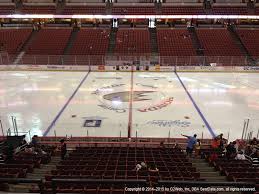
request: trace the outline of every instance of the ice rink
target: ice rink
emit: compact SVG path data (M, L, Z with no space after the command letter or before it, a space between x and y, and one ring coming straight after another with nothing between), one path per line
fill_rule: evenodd
M163 73L145 72L28 72L1 71L0 76L0 116L5 134L9 127L13 132L11 116L16 117L19 133L27 133L48 136L72 136L125 137L175 137L180 137L181 133L189 135L198 134L198 138L209 138L220 133L224 133L225 137L229 136L230 140L241 138L244 123L244 119L250 118L249 130L256 136L259 128L259 74L247 73L181 73L167 72Z

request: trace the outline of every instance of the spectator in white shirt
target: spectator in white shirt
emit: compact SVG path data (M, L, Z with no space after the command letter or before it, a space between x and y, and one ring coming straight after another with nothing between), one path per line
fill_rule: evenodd
M237 160L246 160L246 158L243 152L241 151L239 151L235 158Z

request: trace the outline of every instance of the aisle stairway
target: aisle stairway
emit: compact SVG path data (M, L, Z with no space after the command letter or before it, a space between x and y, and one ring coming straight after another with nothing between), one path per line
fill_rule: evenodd
M50 171L56 168L56 166L61 160L60 156L53 156L52 155L51 160L48 164L43 164L42 163L41 168L35 168L32 173L27 173L27 174L26 178L31 179L45 179L45 175L49 173L50 173ZM19 183L21 184L9 184L9 191L13 193L13 192L16 193L26 192L27 193L34 190L38 191L38 185L36 184L23 184Z
M157 55L158 51L157 38L157 32L156 28L149 28L150 36L151 50L153 55Z
M229 27L227 28L233 40L240 49L243 55L247 57L249 63L253 64L255 61L243 43L240 38L237 32L236 31L236 27L233 25L229 25L231 26L227 26Z
M77 35L80 29L78 28L73 28L73 31L71 33L66 46L64 50L64 53L62 54L67 55L70 53L71 49L72 48L77 37Z
M109 44L107 53L110 55L111 55L115 52L114 51L116 44L116 39L118 28L112 28L110 33Z
M214 167L209 165L209 163L204 159L197 158L193 158L189 160L192 162L194 168L195 166L200 173L200 178L205 180L207 182L227 182L227 180L226 176L222 176L219 171L216 171ZM230 192L217 192L220 194L227 194ZM232 192L230 193L236 194L240 194L240 192Z

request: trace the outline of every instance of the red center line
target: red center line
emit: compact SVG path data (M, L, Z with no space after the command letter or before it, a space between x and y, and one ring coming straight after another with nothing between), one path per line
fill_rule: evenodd
M131 81L130 92L129 96L130 94L129 103L129 112L128 127L128 138L131 138L132 122L132 106L133 102L132 104L133 98L133 66L131 66Z

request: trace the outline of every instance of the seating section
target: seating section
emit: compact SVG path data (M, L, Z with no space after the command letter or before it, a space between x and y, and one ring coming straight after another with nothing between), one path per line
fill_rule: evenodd
M128 6L121 6L115 7L115 5L112 9L112 13L116 15L137 15L135 14L144 15L153 15L157 12L155 12L155 7L146 7L142 6L144 7Z
M163 6L162 9L162 14L165 15L187 15L185 14L190 15L199 15L197 14L201 15L205 14L205 12L202 6L181 6L183 7L179 6L175 7L177 6Z
M242 54L239 48L234 42L230 34L227 30L228 29L197 29L197 34L200 41L204 49L204 51L205 55L210 56L242 56Z
M63 14L71 15L74 14L102 14L102 15L106 14L105 6L66 6L64 9Z
M15 12L15 5L0 5L0 14L4 14L2 15L7 14L14 14Z
M248 50L251 55L256 58L259 58L259 30L257 29L238 29L237 31L241 40L245 46Z
M224 158L218 158L218 159L213 162L213 163L216 168L216 169L220 170L222 174L226 175L229 181L244 182L254 182L257 184L259 184L259 169L255 167L253 167L251 162L244 160L231 160Z
M125 179L144 180L152 182L155 182L159 180L200 180L200 176L195 167L192 167L192 163L186 158L185 154L178 149L166 148L162 149L158 148L147 148L143 147L139 148L131 147L79 147L71 153L67 158L59 163L56 170L52 170L51 174L46 175L46 180L50 181L54 178L67 178L104 179ZM102 193L102 187L94 186L90 187L76 184L78 185L65 185L58 187L57 191L60 192L81 192L86 191L87 193L91 191ZM147 165L155 165L159 170L159 172L152 172L147 169L143 169L137 172L134 169L137 164L142 162L146 161ZM116 185L106 185L105 190L119 190L122 194L125 187L121 187L116 188Z
M69 38L72 31L71 29L64 29L60 28L62 29L41 29L38 33L36 38L31 44L28 49L26 53L29 54L51 55L62 55L63 53Z
M56 147L48 146L44 148L41 149L45 151L45 154L33 153L28 153L24 151L22 151L17 154L13 156L13 159L9 160L4 163L0 164L0 177L3 178L25 178L27 173L29 173L33 172L33 168L40 168L42 164L46 164L50 162L51 156L55 148Z
M125 54L129 54L140 55L145 53L149 53L151 52L150 37L149 31L146 29L119 29L117 33L115 51L115 53Z
M0 44L2 48L0 49L5 50L10 54L15 54L28 38L29 37L32 30L30 29L1 29L0 32Z
M176 29L170 30L172 29L157 29L157 34L158 48L160 55L165 56L195 56L196 54L195 50L193 47L191 37L189 33L186 29Z
M233 6L229 7L223 6L214 6L212 9L213 14L218 15L246 15L248 14L247 7L237 7Z
M108 46L109 42L109 38L110 30L108 29L84 29L82 28L78 33L70 54L75 55L103 55L106 53Z
M22 12L28 14L55 14L56 12L56 7L54 6L49 5L47 6L34 6L24 5L22 9Z

